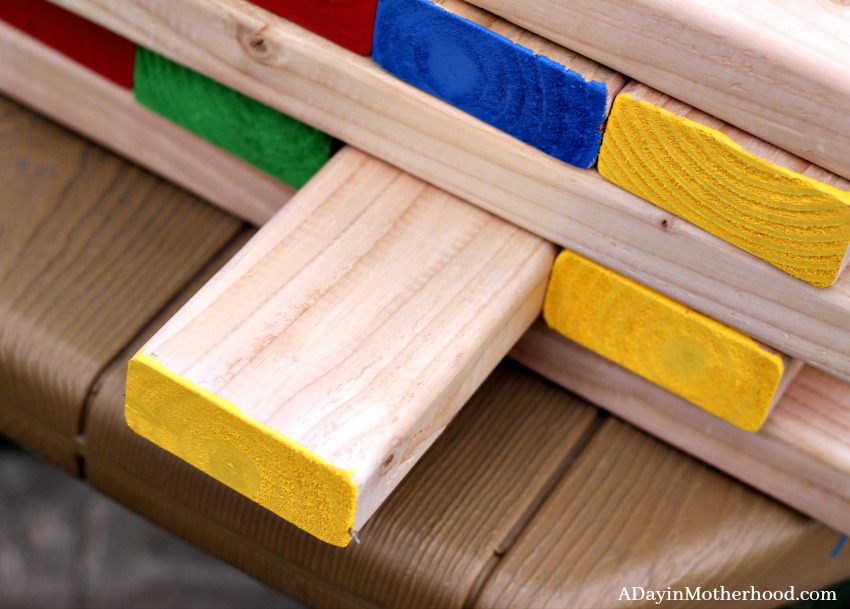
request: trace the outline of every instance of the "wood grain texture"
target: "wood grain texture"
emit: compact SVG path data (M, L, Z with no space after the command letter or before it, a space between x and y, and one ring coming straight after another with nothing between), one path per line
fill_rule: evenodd
M850 119L845 109L850 105L850 66L845 58L850 55L850 7L845 3L825 1L770 0L701 2L654 0L603 0L541 0L534 2L517 2L513 0L473 0L473 4L581 53L831 171L850 179Z
M850 462L846 431L850 425L850 386L809 367L804 367L787 389L759 433L749 434L703 411L548 329L542 324L535 324L512 352L512 356L535 371L643 429L794 508L841 531L850 531Z
M633 586L649 591L683 590L687 587L710 591L723 586L727 590L785 590L794 585L798 591L822 588L850 575L850 555L844 553L837 558L830 556L841 534L779 505L614 418L608 419L490 577L475 607L535 609L573 607L615 608L625 605L644 608L658 606L655 598L628 602L620 599L624 587L631 593ZM776 607L775 600L721 603L739 607ZM703 601L663 601L665 607L698 607Z
M0 99L0 186L4 194L0 212L0 402L69 439L78 433L85 398L97 375L172 296L239 228L238 222L159 179L5 99ZM181 259L182 267L173 266L173 259Z
M543 316L550 328L713 414L747 431L759 430L780 393L780 385L786 372L785 362L781 356L767 350L749 337L573 252L564 249L557 257L551 273L543 308Z
M43 42L77 62L125 88L132 88L133 82L135 44L109 30L45 0L20 0L0 2L0 19Z
M294 193L294 189L256 168L138 105L131 92L114 85L83 68L79 64L0 21L0 45L3 55L3 68L0 72L0 90L42 113L66 125L116 152L236 215L256 224L265 223Z
M238 258L164 327L130 363L127 386L127 420L134 430L324 541L345 546L352 530L358 531L443 429L473 391L538 314L554 252L550 244L353 149L346 149L255 237Z
M518 470L498 470L495 479L475 480L493 491L484 493L469 485L468 479L461 479L441 497L441 501L463 503L470 497L478 499L476 503L465 509L470 523L476 525L475 533L484 537L483 550L470 561L469 545L459 538L453 558L470 562L449 563L445 546L431 536L436 526L424 526L429 535L423 535L423 518L411 518L409 541L395 538L384 547L392 550L409 549L417 563L414 568L418 595L408 587L397 585L398 562L386 561L387 578L365 577L366 567L378 560L375 554L361 555L360 568L343 565L336 572L339 577L350 578L353 586L381 586L383 595L395 594L408 600L405 607L421 601L424 606L434 606L420 591L426 590L433 595L457 595L456 589L447 592L446 578L453 577L468 583L485 556L492 557L491 543L513 525L504 515L508 510L514 518L535 489L526 483L530 475L536 484L547 478L540 471L551 466L553 452L564 450L564 439L571 431L570 426L557 423L567 421L574 411L559 402L547 410L552 416L528 418L528 398L523 396L515 410L508 410L498 421L502 442L493 441L493 434L487 435L480 446L471 441L495 423L490 400L483 403L479 419L470 419L463 435L459 435L456 444L467 449L458 458L445 464L446 472L468 471L472 460L480 458L482 470L490 470L499 458ZM157 499L166 497L153 488L120 473L93 458L93 470L100 479L114 481L116 493L123 492L127 501L146 508L148 513L162 520L170 519L171 525L220 552L232 551L231 558L284 585L286 576L293 574L317 581L312 572L297 566L283 573L276 568L282 563L278 553L261 549L252 542L246 543L213 520L183 509L183 505L172 500L159 503ZM194 504L206 510L233 509L231 517L240 521L243 528L268 544L275 536L273 530L263 528L263 511L255 508L253 512L230 492L221 503L215 500L209 487L190 487L184 491L193 496ZM424 504L417 489L403 504L421 510L420 515L440 515L442 526L451 535L457 533L457 523L451 510L439 510L446 505ZM120 407L121 375L119 371L112 395L114 425L121 427ZM446 561L447 569L434 570L434 561L423 558L423 547ZM110 436L111 450L123 453L133 441L125 436L123 441ZM323 585L326 602L332 604L343 595ZM158 460L146 452L138 468L159 466ZM161 483L183 485L178 475L155 477ZM510 492L505 492L504 480L517 481ZM512 394L509 389L498 387L497 395ZM383 530L398 530L390 523ZM495 513L501 519L494 528ZM104 394L102 385L95 398ZM517 430L517 420L522 420L522 427ZM296 544L305 537L296 535ZM423 545L414 549L414 541ZM499 552L504 552L505 546L500 545Z
M350 50L363 55L369 55L372 51L372 47L377 0L252 0L253 3L311 30L328 39Z
M123 419L124 362L142 343L131 346L101 379L101 390L91 398L89 423L82 443L90 482L146 516L311 606L342 607L396 606L425 607L461 607L483 565L491 563L494 547L501 556L512 546L500 541L553 472L553 461L565 460L592 410L571 402L567 395L526 377L507 379L504 367L486 383L424 458L361 533L364 543L340 552L313 539L128 431ZM734 540L736 550L750 543L739 538L752 533L752 546L760 549L757 559L734 561L736 572L716 568L748 586L752 568L758 568L769 589L787 584L800 574L800 556L821 557L810 549L823 550L823 528L796 518L787 520L791 528L779 530L770 539L785 539L788 545L765 542L764 529L743 529L734 509L728 518L705 517L703 531L690 531L691 539L711 545L719 540ZM657 581L648 558L635 585ZM139 339L144 340L173 315L174 309L164 312ZM744 491L742 503L756 501L771 513L780 508ZM206 274L179 299L184 302L210 276ZM597 521L596 503L585 510L590 527ZM627 535L652 523L635 517ZM579 591L605 580L605 572L579 586ZM600 569L610 565L615 577L623 577L618 564L603 560ZM729 557L720 552L703 555L725 564ZM434 493L421 493L423 486L440 490ZM583 528L575 522L561 530ZM648 501L642 514L653 514ZM830 571L823 579L842 577ZM711 570L707 559L701 565L706 572ZM694 559L681 554L689 566ZM470 475L480 467L481 477ZM834 545L835 536L825 538Z
M140 104L169 119L215 145L241 158L296 188L302 187L329 160L331 143L329 136L276 110L254 100L196 72L139 46L136 57L134 95Z
M841 278L828 292L807 285L604 180L599 174L568 166L490 126L471 122L467 114L387 75L370 60L351 54L295 25L232 0L164 2L153 0L128 0L119 7L103 0L60 0L63 4L165 55L302 120L551 241L570 248L788 354L850 380L850 281Z
M612 98L625 82L621 75L495 17L460 0L380 0L376 20L373 58L380 66L405 81L569 164L585 169L594 165L602 139L602 130Z
M599 172L614 183L761 258L790 274L819 287L831 286L846 265L850 234L850 182L639 83L631 83L617 98L608 122L599 161Z
M280 588L290 590L315 606L371 606L386 598L385 606L460 607L487 565L510 548L516 527L532 509L549 483L569 460L576 442L593 419L592 411L543 383L523 381L490 385L459 417L397 492L389 505L362 532L364 545L342 551L324 546L132 434L122 421L124 362L138 344L116 361L91 394L90 413L80 444L92 482L163 524ZM440 492L421 494L423 484ZM764 554L778 555L775 545ZM783 561L798 565L791 555ZM469 476L473 471L482 471L481 477ZM450 450L438 448L450 442ZM406 579L399 585L400 572Z
M88 479L94 486L150 518L312 607L462 607L494 560L510 546L521 523L535 507L595 423L597 410L507 361L491 375L359 534L363 544L342 549L324 544L170 454L131 433L123 419L126 360L142 345L136 342L101 378L101 390L91 399L87 429L81 440ZM172 316L168 310L142 334L144 341ZM182 301L190 297L197 284L186 289Z

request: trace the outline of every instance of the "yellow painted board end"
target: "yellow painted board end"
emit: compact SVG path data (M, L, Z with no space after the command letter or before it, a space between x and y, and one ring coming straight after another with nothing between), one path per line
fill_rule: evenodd
M762 259L791 275L818 287L827 287L833 284L845 266L850 245L850 193L768 161L746 150L721 131L622 92L615 100L607 125L599 157L598 170L606 179Z
M751 338L574 252L565 250L556 258L544 303L544 319L550 327L578 343L746 431L757 431L765 421L784 373L784 362L780 356L766 350Z
M129 363L128 370L125 415L127 423L135 432L321 540L337 546L348 546L354 525L357 507L358 489L351 472L340 469L281 433L244 415L237 406L171 371L150 355L139 353Z

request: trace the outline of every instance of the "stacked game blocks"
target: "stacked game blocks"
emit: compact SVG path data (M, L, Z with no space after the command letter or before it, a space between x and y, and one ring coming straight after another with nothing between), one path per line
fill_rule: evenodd
M842 506L848 493L828 482L847 474L841 457L816 449L824 427L810 421L805 439L771 429L771 408L805 392L794 387L821 377L805 363L850 380L850 290L843 274L850 240L850 182L837 175L637 81L630 61L605 67L606 53L576 45L600 64L549 40L564 41L514 3L473 1L534 30L537 34L460 0L382 0L378 2L235 4L186 0L169 9L168 23L197 28L191 43L162 28L141 27L157 13L143 0L110 10L88 0L61 0L60 4L97 23L121 68L90 66L125 88L132 83L138 102L267 174L260 184L283 182L302 193L275 215L292 191L286 189L261 211L232 200L224 206L265 227L258 237L132 361L128 381L128 421L139 433L325 541L344 546L377 508L541 310L549 327L646 379L656 385L746 431L765 430L742 440L766 455L778 450L814 483L830 488L831 500L819 507L799 493L800 472L787 481L765 480L766 491L835 526L850 528ZM558 353L595 367L596 357L535 327L520 344L520 360L605 406L609 398L559 370ZM673 442L678 428L653 421L651 407L630 420ZM837 412L850 408L850 389L840 380L822 381ZM757 485L732 458L696 447L699 456ZM835 153L794 151L840 173L847 171ZM614 391L635 381L612 368L596 367ZM340 355L331 375L308 357L323 351ZM330 156L332 135L369 153L346 148L311 180ZM38 37L39 29L13 10L0 18ZM190 436L174 431L198 417L211 423ZM358 183L358 171L385 175L383 187ZM312 250L287 249L286 239L302 232ZM553 252L547 241L566 247L555 265L542 303ZM720 437L738 439L739 430L710 419ZM55 48L82 63L106 53L77 54L56 42ZM55 6L44 3L37 23L58 20ZM405 260L404 243L434 253ZM685 408L685 426L707 415ZM401 403L414 414L402 421L392 408ZM313 262L336 248L337 256L317 265ZM363 420L363 408L387 402ZM402 207L391 212L388 191ZM416 213L425 198L434 209ZM346 201L326 211L323 201ZM381 283L399 287L382 294ZM311 362L302 373L293 364Z

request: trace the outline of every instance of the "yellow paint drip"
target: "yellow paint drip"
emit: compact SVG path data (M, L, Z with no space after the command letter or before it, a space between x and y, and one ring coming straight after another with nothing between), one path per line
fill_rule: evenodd
M138 354L129 362L125 414L128 425L137 433L323 541L338 546L347 546L355 520L358 490L351 473L336 467L311 451L276 431L246 416L233 404L170 371L149 355Z
M716 130L624 93L616 98L608 121L598 163L599 172L610 181L690 222L759 257L790 274L819 287L832 285L841 271L850 243L850 193L768 162L745 150L727 136Z
M780 357L763 349L752 339L575 253L564 250L556 259L544 303L544 318L550 327L595 352L737 426L749 431L757 431L764 422L783 374L784 364Z

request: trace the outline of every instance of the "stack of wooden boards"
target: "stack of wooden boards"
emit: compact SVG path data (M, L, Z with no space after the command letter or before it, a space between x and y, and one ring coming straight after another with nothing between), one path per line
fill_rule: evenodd
M281 20L243 4L186 2L176 6L152 29L138 26L155 17L140 0L115 11L87 1L61 3L131 38L392 162L425 179L576 252L562 255L562 270L588 269L611 280L611 272L588 261L589 257L776 347L845 379L850 377L846 280L824 291L804 285L607 183L596 172L574 169L389 78L365 58L357 58ZM748 140L736 130L634 83L614 99L627 80L619 74L459 2L379 3L374 56L384 67L459 106L508 129L518 138L582 167L591 166L601 143L600 171L619 183L689 219L762 257L775 266L820 286L834 282L845 263L848 240L847 182L762 142ZM651 413L624 411L622 394L636 382L609 368L598 368L594 377L570 374L597 359L537 328L524 341L518 355L533 367L643 426L827 522L846 530L847 478L842 456L824 446L844 447L843 440L823 414L741 441L738 432L647 386L640 392ZM662 382L677 365L686 376L700 372L712 378L743 360L720 356L720 368L706 366L711 350L675 334L660 346L671 351L652 363ZM812 407L805 386L826 392L839 425L846 420L847 388L808 368L788 395ZM244 457L206 452L201 467L262 494ZM765 381L770 399L779 384L778 358L739 336L736 340L775 374L745 373L733 400L748 392L754 380ZM694 312L618 275L614 284L644 295L648 313L657 317L659 301L681 320ZM640 332L631 336L608 334L608 357L622 353L642 373L647 367L634 352ZM583 117L585 132L563 149L552 121L558 116ZM559 70L492 32L530 41L525 45L579 72ZM565 294L549 290L550 323L563 330ZM388 441L378 463L365 468L380 473L405 452ZM738 423L757 428L772 400L760 396L758 415L747 408ZM582 321L587 341L595 346L607 317ZM513 78L490 74L489 57L504 53ZM684 439L682 429L711 427L702 444ZM814 148L837 149L846 133L839 130ZM526 302L529 290L510 293L505 310ZM414 22L425 28L418 36L399 36L402 24ZM358 163L348 151L328 175L346 175L338 167ZM599 132L612 103L614 109L603 141ZM445 45L447 38L464 41L467 30L475 44ZM682 146L674 148L657 134L670 132ZM264 317L256 341L268 335L271 321ZM736 457L735 446L758 462L755 466ZM325 179L306 194L317 202ZM315 301L308 289L294 307ZM227 383L227 373L208 371L210 377ZM831 496L827 502L810 491L814 486ZM663 160L636 171L652 155ZM796 199L804 199L809 208L798 214ZM540 280L540 270L529 273L530 286ZM566 74L572 84L549 85ZM578 358L569 369L560 362L565 357ZM564 131L574 136L579 131L567 121ZM653 177L638 184L629 183L637 175ZM542 81L538 98L528 94ZM657 423L659 413L676 421ZM502 108L498 100L521 100ZM183 36L169 35L168 27L179 29ZM770 469L789 472L780 479ZM416 43L406 50L398 40ZM653 131L633 126L652 123ZM223 309L233 316L233 303Z
M7 196L0 207L0 223L15 227L0 242L0 431L138 512L312 607L475 607L620 606L621 586L642 586L648 590L690 586L738 588L816 590L850 575L850 557L839 533L761 495L510 362L500 365L362 531L364 543L343 549L321 542L130 431L124 416L127 362L255 233L205 202L9 100L0 99L0 185ZM158 587L138 591L145 599L173 597L178 591ZM118 560L112 585L122 587L126 562ZM15 552L17 535L4 539L4 550ZM80 514L73 505L66 505L68 518ZM50 493L31 498L51 502Z

